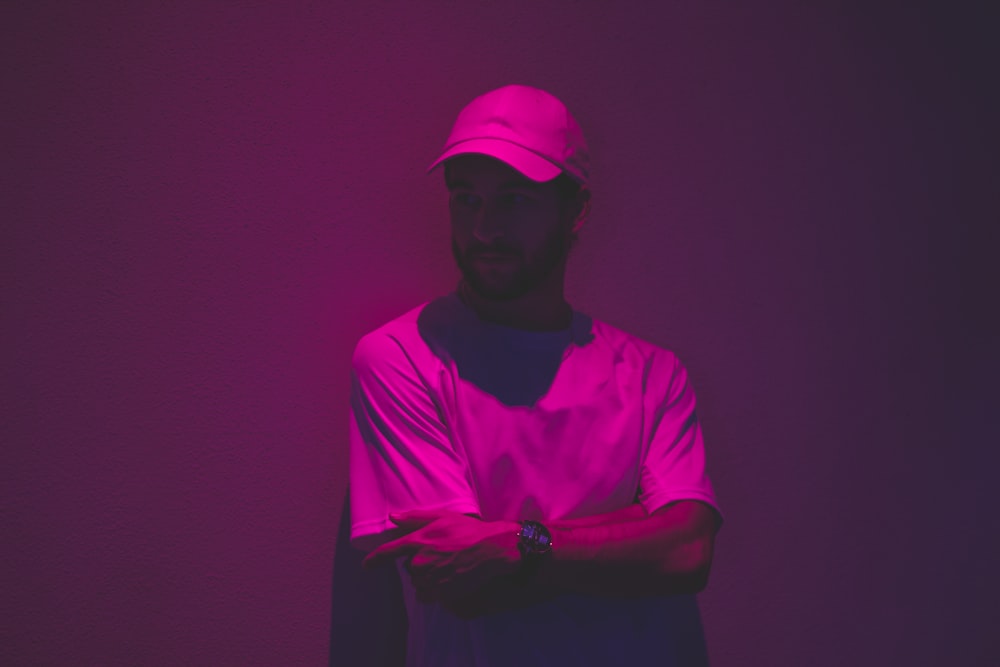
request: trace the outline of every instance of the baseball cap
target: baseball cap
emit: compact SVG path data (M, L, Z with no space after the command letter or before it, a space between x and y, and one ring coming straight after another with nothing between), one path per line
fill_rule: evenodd
M541 89L520 85L509 85L478 96L460 112L442 153L428 168L428 173L455 155L472 153L486 155L502 161L532 180L542 182L550 180L564 172L585 186L589 179L589 151L579 126L566 107L558 98Z

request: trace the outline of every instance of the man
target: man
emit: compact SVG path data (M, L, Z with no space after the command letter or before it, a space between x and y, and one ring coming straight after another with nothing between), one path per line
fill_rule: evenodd
M422 306L361 338L354 355L351 443L352 544L369 551L365 567L395 562L401 570L409 620L408 665L536 665L703 664L704 654L692 595L706 586L720 514L704 466L704 448L686 371L673 354L577 312L563 298L568 253L589 212L588 151L579 127L562 102L546 92L525 86L508 86L480 96L461 111L444 151L430 169L442 168L449 195L453 252L462 276L456 292Z

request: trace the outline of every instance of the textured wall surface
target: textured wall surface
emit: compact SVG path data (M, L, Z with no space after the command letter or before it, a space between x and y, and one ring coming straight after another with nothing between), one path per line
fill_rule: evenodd
M984 11L891 9L725 8L719 3L426 2L22 4L2 9L2 352L3 609L0 660L4 665L322 665L328 662L333 582L337 532L347 481L348 361L360 334L454 286L441 182L423 174L461 105L483 91L514 81L547 88L568 102L589 137L595 163L593 217L571 262L570 295L578 308L679 352L695 380L715 484L727 514L711 585L700 599L714 666L983 665L998 661L996 501L987 487L997 460L997 277L990 274L998 226L994 32Z

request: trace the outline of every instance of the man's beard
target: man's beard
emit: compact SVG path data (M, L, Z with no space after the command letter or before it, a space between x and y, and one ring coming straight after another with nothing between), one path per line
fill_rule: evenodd
M531 292L544 282L567 258L575 237L563 227L557 227L545 241L535 256L526 258L521 250L499 243L491 245L471 244L463 256L453 236L452 241L452 252L457 265L467 285L484 298L496 301L513 300ZM491 253L509 255L517 258L518 265L508 278L500 283L490 283L476 269L472 261L472 255Z

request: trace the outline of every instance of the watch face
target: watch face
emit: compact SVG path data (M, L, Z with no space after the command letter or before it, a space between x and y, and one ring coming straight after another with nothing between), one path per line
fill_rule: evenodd
M519 545L523 554L540 554L545 553L551 550L551 534L545 526L538 522L534 521L524 521L519 535L520 539Z

